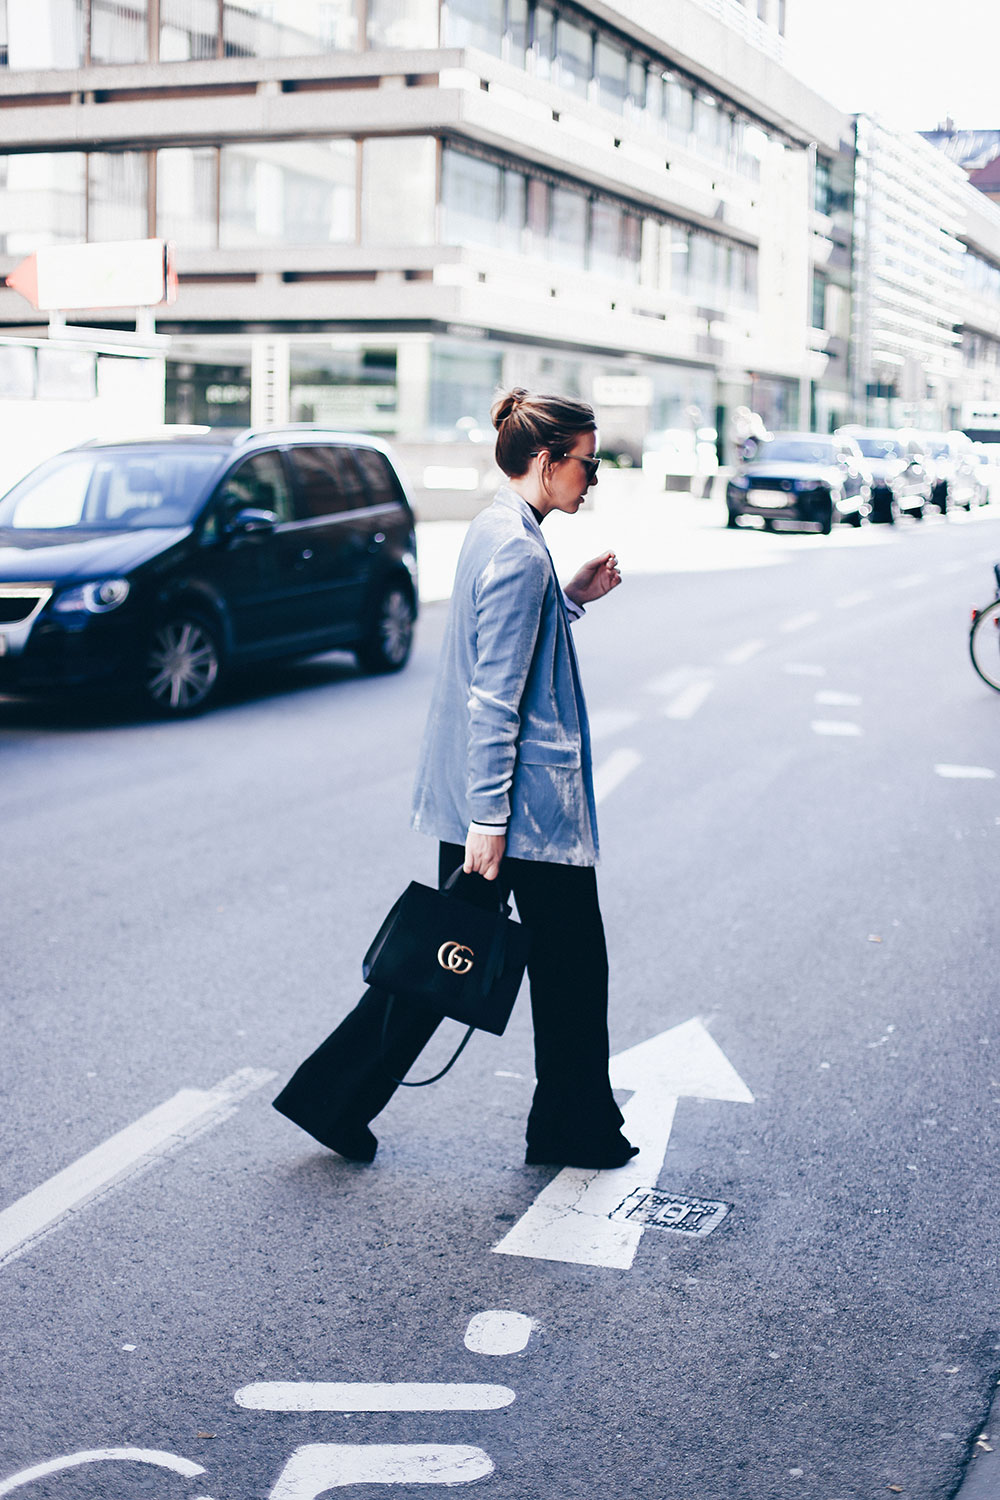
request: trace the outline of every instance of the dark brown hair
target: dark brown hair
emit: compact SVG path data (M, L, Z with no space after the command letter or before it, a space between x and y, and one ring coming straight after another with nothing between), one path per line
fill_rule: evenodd
M533 395L523 388L514 388L497 399L490 415L498 434L496 445L496 461L499 468L511 478L523 476L527 472L531 457L542 449L549 450L555 459L564 457L581 433L597 430L593 408L583 402L559 396Z

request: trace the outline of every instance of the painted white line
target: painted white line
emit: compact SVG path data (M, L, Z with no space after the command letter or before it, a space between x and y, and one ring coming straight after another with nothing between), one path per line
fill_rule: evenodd
M63 1219L125 1180L149 1168L158 1158L189 1143L194 1137L230 1117L242 1099L277 1076L271 1071L247 1068L235 1073L209 1090L185 1089L91 1151L0 1213L0 1267L18 1256L41 1237L53 1231Z
M988 780L995 779L996 771L983 767L947 764L936 764L933 769L938 776L949 779L977 779Z
M508 1310L490 1310L475 1315L468 1324L464 1340L466 1348L481 1355L500 1356L517 1353L525 1348L536 1325L533 1319L521 1313Z
M392 1382L376 1383L348 1382L259 1382L237 1390L234 1397L236 1404L244 1409L277 1412L414 1412L487 1411L501 1409L514 1403L516 1393L502 1385Z
M700 708L714 689L714 681L704 679L691 683L675 696L662 710L664 716L673 720L689 720Z
M592 741L611 737L634 726L640 720L640 715L633 711L613 709L596 710L589 715L590 732Z
M693 1097L753 1103L753 1096L699 1019L692 1019L612 1057L610 1074L613 1087L635 1091L623 1109L625 1136L640 1148L639 1154L621 1168L605 1171L564 1167L493 1250L497 1253L621 1269L631 1267L644 1229L641 1224L609 1217L635 1189L651 1190L662 1169L678 1098Z
M871 601L874 597L874 592L867 590L862 590L841 597L835 601L836 608L851 608Z
M863 735L863 730L858 724L844 721L814 720L811 724L812 731L819 735L849 737Z
M927 583L928 579L926 574L918 574L914 575L908 575L893 581L893 587L900 590L922 585Z
M315 1444L298 1448L283 1470L268 1500L315 1500L331 1489L363 1484L398 1485L402 1484L457 1485L472 1482L493 1473L494 1466L487 1454L478 1448L462 1445L363 1445Z
M801 663L789 663L782 668L786 674L796 676L804 676L821 677L826 675L826 668L820 665Z
M767 643L762 639L753 639L747 641L724 654L722 659L725 664L735 666L744 664L763 649Z
M631 749L623 748L613 752L594 772L594 787L595 801L599 804L625 780L642 762L642 755Z
M815 695L814 700L817 704L834 707L848 707L861 706L862 698L855 694L826 690L820 690Z
M165 1451L123 1447L83 1451L50 1460L21 1471L0 1483L0 1497L10 1494L16 1490L51 1474L101 1462L131 1461L165 1469L185 1477L195 1477L205 1472L203 1466Z
M789 618L780 624L779 629L782 633L792 633L817 622L821 618L817 611L807 611Z

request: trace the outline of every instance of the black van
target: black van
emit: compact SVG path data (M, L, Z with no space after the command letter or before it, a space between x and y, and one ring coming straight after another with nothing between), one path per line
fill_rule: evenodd
M86 443L47 460L0 498L0 693L109 684L135 687L148 708L170 717L194 713L208 705L229 666L338 648L354 650L365 670L387 672L402 669L409 655L418 605L414 519L405 486L385 445L371 437L294 427L277 430L177 429L148 440Z

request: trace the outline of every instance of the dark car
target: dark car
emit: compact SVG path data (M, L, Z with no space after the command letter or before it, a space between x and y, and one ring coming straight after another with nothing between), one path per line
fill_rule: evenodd
M933 478L917 445L895 430L850 426L838 430L835 436L851 438L859 447L872 478L872 522L894 524L901 514L908 514L918 519L923 519L925 505L932 499Z
M309 429L273 430L180 429L150 440L85 444L51 458L23 478L0 502L0 691L15 692L104 685L133 687L151 710L173 717L207 706L229 667L339 648L353 650L367 671L398 671L408 659L418 607L414 520L407 493L387 448L374 438Z
M860 526L870 513L871 478L860 450L852 439L804 432L778 432L756 444L752 451L748 452L727 485L728 527L736 527L744 516L762 517L767 530L778 520L809 524L828 534L837 520Z

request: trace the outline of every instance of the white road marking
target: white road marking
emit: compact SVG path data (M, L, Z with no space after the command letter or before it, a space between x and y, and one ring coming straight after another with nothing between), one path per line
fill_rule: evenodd
M595 741L601 739L610 737L632 727L639 721L640 715L636 712L627 710L607 709L605 710L596 710L589 715L589 722L591 739Z
M406 1484L455 1485L473 1482L493 1472L494 1466L487 1454L478 1448L461 1445L363 1445L315 1444L298 1448L286 1465L270 1495L268 1500L316 1500L328 1490L362 1484Z
M753 639L745 642L724 654L722 661L728 665L742 665L765 648L766 642L762 639Z
M277 1076L272 1071L247 1068L233 1074L209 1090L184 1089L0 1212L0 1267L23 1253L29 1246L58 1227L60 1222L119 1183L149 1168L158 1158L185 1145L201 1133L230 1117L242 1099Z
M261 1382L242 1387L234 1396L236 1404L245 1409L278 1412L428 1412L497 1410L513 1404L516 1393L502 1385L392 1382L369 1383L357 1382Z
M203 1466L168 1452L128 1447L84 1451L50 1460L21 1471L0 1483L0 1498L51 1474L100 1462L131 1461L166 1469L185 1477L195 1477L206 1472Z
M893 581L893 587L900 590L918 586L927 583L928 579L926 574L918 574L914 575L908 575Z
M849 737L863 735L863 730L858 724L846 721L814 720L811 724L812 730L818 735Z
M623 748L615 751L594 772L594 787L595 801L599 804L625 780L642 762L642 755L631 749Z
M670 695L684 686L694 677L699 675L699 669L690 665L684 665L672 669L658 677L651 680L644 685L644 691L659 695Z
M871 601L874 597L873 592L868 590L862 590L843 596L835 601L837 608L850 608Z
M605 1171L564 1167L539 1195L532 1206L493 1249L497 1253L622 1269L631 1267L644 1227L638 1223L610 1219L615 1209L637 1188L649 1190L656 1182L662 1168L678 1099L686 1096L753 1103L753 1096L699 1019L691 1019L612 1058L610 1074L613 1087L635 1091L623 1109L625 1135L641 1150L625 1167Z
M678 693L662 710L664 716L673 720L686 720L692 718L704 703L712 691L715 683L711 680L703 679L692 682Z
M817 611L807 611L789 618L780 624L779 629L782 633L791 633L797 631L817 622L821 618Z
M996 771L983 767L947 764L936 764L933 769L937 775L948 779L995 779Z
M791 663L785 665L783 669L786 674L796 676L806 676L821 677L826 675L826 668L820 665L801 663Z
M464 1340L465 1346L471 1351L482 1355L499 1356L517 1353L525 1348L536 1325L533 1319L521 1313L508 1310L489 1310L473 1316L467 1327Z
M826 706L847 707L860 706L863 698L854 694L825 690L816 692L814 702Z

